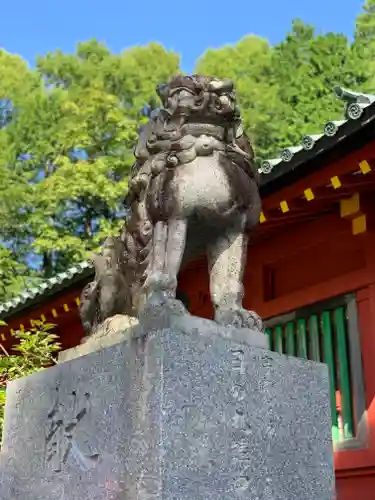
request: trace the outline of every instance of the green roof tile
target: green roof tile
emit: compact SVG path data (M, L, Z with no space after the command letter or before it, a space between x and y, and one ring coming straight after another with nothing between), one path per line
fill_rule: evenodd
M68 287L74 279L93 269L92 263L88 261L86 261L71 267L67 271L60 273L55 276L44 281L37 286L30 289L26 290L13 299L10 300L0 305L0 316L6 314L8 315L13 310L21 308L30 304L36 299L42 297L46 291L53 291L54 288L63 286L63 288Z
M313 134L302 137L300 145L293 146L286 148L281 152L280 157L261 161L261 165L259 169L259 173L266 176L272 172L274 168L281 169L285 165L293 160L298 160L300 154L306 151L314 150L320 140L325 137L333 137L337 134L341 127L350 121L358 120L369 106L375 102L375 95L365 94L351 91L342 87L336 87L333 93L345 103L345 119L338 121L330 121L324 125L323 134Z

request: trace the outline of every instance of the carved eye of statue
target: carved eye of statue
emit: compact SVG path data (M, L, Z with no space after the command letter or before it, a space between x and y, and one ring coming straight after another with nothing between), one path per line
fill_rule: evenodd
M182 98L194 96L194 92L192 92L189 88L183 87L179 87L174 89L169 93L170 97L174 96L177 92L178 93L180 98Z
M173 167L178 165L178 158L176 156L172 155L171 155L169 156L168 156L167 160L167 164L171 166L173 166Z

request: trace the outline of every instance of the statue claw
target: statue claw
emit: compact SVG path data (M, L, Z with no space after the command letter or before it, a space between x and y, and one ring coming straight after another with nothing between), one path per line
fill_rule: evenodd
M215 321L220 324L226 326L231 326L237 328L248 328L256 331L263 332L263 323L259 315L253 311L249 311L243 308L239 307L238 308L218 309L215 314Z

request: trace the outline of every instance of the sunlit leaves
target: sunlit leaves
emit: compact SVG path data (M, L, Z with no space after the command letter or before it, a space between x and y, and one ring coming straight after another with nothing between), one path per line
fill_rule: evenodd
M272 58L273 50L267 41L252 35L244 38L235 45L221 48L216 50L210 49L198 60L197 71L224 78L232 78L235 83L239 98L244 125L252 139L258 155L268 157L277 148L278 136L281 126L281 121L283 114L283 106L278 95L278 83L274 77Z
M75 54L67 54L57 51L38 58L36 70L30 70L20 58L0 52L0 92L5 105L11 104L12 118L0 135L0 223L4 221L0 238L15 251L14 255L23 263L26 274L30 274L30 261L39 262L41 276L49 276L87 257L108 234L116 234L123 220L123 200L126 194L128 173L133 161L133 148L138 135L138 129L143 118L140 111L144 104L155 105L155 86L178 71L179 59L175 53L166 51L161 45L155 43L144 47L136 47L115 55L104 45L95 40L79 43Z

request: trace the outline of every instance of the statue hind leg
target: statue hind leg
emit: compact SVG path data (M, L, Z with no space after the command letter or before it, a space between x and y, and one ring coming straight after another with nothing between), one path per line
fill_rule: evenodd
M227 234L224 234L208 247L208 258L210 278L210 287L211 299L214 307L215 321L226 326L233 326L239 328L249 328L262 331L263 327L260 317L254 312L244 309L242 304L244 292L243 285L243 280L246 263L248 240L245 231L235 232L228 231Z
M167 296L172 299L176 297L177 282L177 278L185 248L186 240L187 224L187 220L177 220L161 221L157 222L153 231L152 246L150 254L149 266L146 271L147 275L144 287L147 297L162 291L162 295Z

